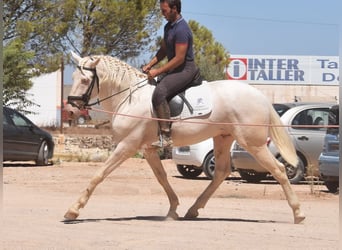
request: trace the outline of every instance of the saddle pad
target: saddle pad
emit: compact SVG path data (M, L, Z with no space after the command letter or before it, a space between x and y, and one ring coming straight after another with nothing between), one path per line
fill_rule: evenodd
M193 109L193 113L191 113L191 112L186 104L184 104L183 109L180 115L172 118L174 118L183 119L188 118L206 115L210 113L212 110L212 97L211 92L208 86L207 82L203 82L201 85L187 89L185 92L185 96L188 102L189 102Z

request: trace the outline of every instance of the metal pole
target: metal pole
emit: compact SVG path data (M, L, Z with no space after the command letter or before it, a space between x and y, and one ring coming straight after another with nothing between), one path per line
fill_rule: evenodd
M64 105L63 100L64 84L64 64L63 55L61 58L61 92L60 109L60 133L63 134L63 119L62 110Z

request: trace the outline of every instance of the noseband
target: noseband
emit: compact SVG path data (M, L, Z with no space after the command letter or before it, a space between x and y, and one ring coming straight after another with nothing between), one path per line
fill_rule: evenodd
M85 70L93 72L93 77L91 82L87 90L83 95L79 96L68 96L68 103L75 107L79 109L86 107L88 107L96 104L98 102L90 104L89 105L89 101L93 90L96 84L98 92L99 94L99 79L96 70L96 68L92 68L77 66L77 67L81 72L83 74L82 70ZM82 101L83 103L83 105L77 105L76 101Z

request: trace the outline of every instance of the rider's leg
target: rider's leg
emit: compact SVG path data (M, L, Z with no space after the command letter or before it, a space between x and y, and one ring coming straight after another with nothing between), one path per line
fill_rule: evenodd
M163 77L161 81L157 85L152 96L152 103L154 108L156 112L157 117L166 120L170 120L170 111L168 101L177 94L185 89L188 83L190 83L197 71L197 68L194 62L187 62L186 64ZM171 132L171 125L170 121L159 120L159 125L161 133L161 137L160 141L152 143L153 146L160 147L172 147Z
M172 143L171 134L171 129L170 114L170 109L167 101L165 100L155 108L158 118L163 119L158 121L160 129L161 135L160 140L152 143L152 146L157 147L172 147L173 141Z

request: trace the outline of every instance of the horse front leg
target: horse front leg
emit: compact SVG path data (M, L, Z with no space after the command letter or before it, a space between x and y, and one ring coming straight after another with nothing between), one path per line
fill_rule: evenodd
M215 169L215 170L213 179L203 193L198 197L196 201L186 213L185 218L195 218L199 215L198 211L200 208L204 208L209 199L212 195L217 189L220 185L229 175L231 171L230 160L230 147L234 139L230 136L221 136L221 135L213 138L214 142Z
M176 210L179 204L179 201L177 196L173 189L168 181L166 172L165 171L159 156L158 152L154 149L146 149L144 153L144 156L147 161L151 167L159 183L160 183L167 195L169 200L170 206L167 216L169 218L171 218L175 220L179 218L178 214L177 214Z
M124 143L120 142L114 151L106 161L104 164L104 166L99 169L92 178L88 186L81 194L79 198L68 210L63 217L67 220L72 220L76 219L79 215L79 210L84 207L87 203L91 195L95 189L97 185L101 183L110 173L124 162L128 158L135 153L135 149L132 145L128 146Z

